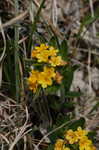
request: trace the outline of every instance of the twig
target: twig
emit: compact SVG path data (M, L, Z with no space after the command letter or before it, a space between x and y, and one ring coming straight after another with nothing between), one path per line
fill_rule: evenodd
M93 4L92 0L89 0L90 7L91 13L91 15L94 19L94 11ZM96 36L96 30L95 23L94 21L92 25L93 30L93 34L95 38Z
M88 11L90 7L88 4L85 8L81 8L81 14L86 14ZM96 1L97 3L97 0L93 0L93 5Z
M52 22L55 27L57 27L58 16L57 13L57 0L52 0Z
M88 53L88 50L86 49L81 48L77 48L77 51L81 51L87 53ZM91 55L92 54L99 56L99 52L93 51L91 51Z
M23 12L17 16L7 22L3 24L2 23L2 28L5 28L10 26L16 24L16 23L21 21L25 19L23 18L26 18L28 14L28 10L27 10Z
M19 39L18 44L20 44L24 42L24 41L28 39L28 36L25 37L23 37L20 41Z
M88 66L87 67L88 71L88 75L89 87L89 95L92 91L92 85L91 72L91 66L90 68L91 62L91 49L89 49L88 52Z
M92 91L92 85L91 72L91 67L90 69L91 61L91 50L89 48L88 53L88 71L89 85L89 93L93 92ZM93 4L92 0L89 0L89 3L91 12L91 16L94 17L94 13ZM96 32L95 23L94 21L92 25L93 31L93 36L96 37Z

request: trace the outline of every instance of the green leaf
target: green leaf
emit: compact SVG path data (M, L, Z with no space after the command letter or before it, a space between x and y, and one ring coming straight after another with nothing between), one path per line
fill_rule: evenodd
M57 36L53 36L50 40L48 44L56 48L60 48L59 42Z
M48 150L54 150L54 144L50 144L47 149Z
M60 85L53 85L47 88L46 89L47 94L56 94L56 92L60 89Z
M39 41L40 39L40 43L45 43L46 45L47 41L45 36L42 36L42 33L41 35L37 32L36 31L35 35L38 39Z
M67 127L65 126L61 128L55 132L50 135L49 137L52 143L55 143L57 139L61 138L62 139L64 134L64 130L65 131ZM69 121L71 119L67 116L64 116L60 114L59 117L56 118L56 124L52 126L54 127L49 130L51 131L56 128Z
M53 110L60 111L61 105L62 104L58 101L55 101L55 99L51 105L50 103L50 106Z
M56 125L58 126L62 125L62 124L67 122L70 121L70 116L68 115L69 116L65 115L59 114L56 119ZM66 128L65 126L64 128Z
M68 58L68 48L67 41L65 40L63 40L60 47L59 51L61 56L62 56L63 60L65 60L65 62Z
M99 9L95 14L95 16L93 17L89 15L90 16L85 16L84 20L83 18L83 23L81 24L85 25L89 25L93 23L95 21L97 20L95 19L99 19Z
M64 69L62 76L63 74L64 79L63 77L62 84L64 85L65 91L69 91L70 87L72 83L73 77L73 71L71 67L67 67L69 68L65 68L65 71Z
M89 139L90 139L94 142L95 142L95 138L97 134L96 131L92 131L88 133L88 135Z
M89 25L90 25L98 19L99 19L99 9L95 14L95 16L93 17L89 15L84 17L84 18L80 27L78 34L78 37L79 39L82 32L84 27L87 26L87 29ZM86 31L85 32L86 34Z
M57 139L61 138L62 139L63 138L64 128L65 127L61 128L55 132L50 135L49 136L50 139L52 144L54 144L55 143ZM55 125L54 124L53 128L50 128L50 132L51 131L59 126Z
M61 105L62 105L61 101L60 101L58 96L56 95L47 95L48 103L49 103L49 107L53 109L55 112L55 113L60 111Z
M67 98L68 98L80 97L82 94L79 92L71 91L70 92L66 92L65 95Z
M78 129L76 128L80 126L80 127L84 128L85 123L85 119L84 118L80 118L80 119L75 121L69 125L68 124L68 129L72 129L75 130Z
M68 92L70 88L72 83L74 71L79 67L76 65L75 66L71 67L73 66L64 67L64 69L62 71L63 78L62 82L63 86L64 84L65 92Z
M66 102L62 104L62 108L67 108L71 109L72 108L73 109L74 108L74 104L76 103L69 101L67 102Z

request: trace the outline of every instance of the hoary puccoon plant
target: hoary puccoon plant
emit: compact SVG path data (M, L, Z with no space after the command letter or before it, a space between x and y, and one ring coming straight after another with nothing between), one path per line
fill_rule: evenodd
M61 50L51 45L45 44L42 44L35 46L31 53L31 61L32 59L29 69L30 67L29 74L27 80L27 84L32 94L33 92L34 98L36 94L37 97L41 96L42 91L47 93L48 91L53 92L53 89L57 89L55 91L64 89L65 97L64 95L65 99L67 96L66 94L70 92L71 95L73 93L69 91L73 76L73 72L75 71L75 67L70 65L67 55L63 49L61 47ZM96 148L93 144L88 135L88 131L84 130L80 127L78 127L77 130L74 130L70 129L66 131L63 138L56 139L59 137L57 137L54 141L56 140L55 146L54 143L51 149L56 150L96 150ZM52 90L48 90L51 89L52 87ZM64 45L64 43L61 44ZM78 122L80 121L81 123L80 119Z

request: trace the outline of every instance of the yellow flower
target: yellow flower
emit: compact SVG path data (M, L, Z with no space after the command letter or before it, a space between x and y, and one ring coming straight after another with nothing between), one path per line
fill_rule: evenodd
M60 84L62 82L63 76L61 76L59 72L56 72L56 74L55 78L56 82Z
M88 133L88 131L84 130L83 131L81 127L79 127L78 127L76 132L75 130L75 133L78 138L79 139L80 139L87 135Z
M54 79L56 75L55 70L53 67L50 67L44 66L43 72L40 72L36 70L32 70L30 75L27 80L29 87L29 89L33 91L34 92L36 92L38 85L40 85L44 88L46 88L48 86L52 85L53 81L52 83L52 79Z
M51 46L50 48L49 46L49 56L56 56L58 52L58 50Z
M31 56L32 58L36 58L38 53L40 53L38 51L34 50L32 50Z
M54 150L62 150L63 149L64 141L65 140L59 139L58 139L55 144Z
M36 46L35 49L36 50L40 52L48 49L49 47L49 46L45 44L41 44L40 46Z
M65 139L69 141L70 144L73 144L77 142L78 140L78 138L73 130L72 131L71 129L67 131L65 135Z
M52 78L54 78L56 74L55 71L55 69L51 67L46 67L45 65L44 70L44 71L39 74L38 83L41 84L42 87L45 88L48 86L52 85Z
M47 76L50 78L54 78L56 76L55 69L52 67L46 67L45 65L44 70L44 72L46 75Z
M33 91L35 93L38 87L38 85L35 81L35 83L30 83L29 85L29 89Z
M96 147L92 145L87 147L83 150L96 150Z
M61 65L61 60L62 62L61 56L55 56L51 57L51 59L49 61L50 64L55 67Z
M96 147L92 145L91 150L96 150Z
M92 145L92 141L87 138L89 137L84 136L84 137L80 139L79 144L79 149L82 150L91 150L90 147Z
M55 49L53 46L49 46L45 44L41 44L40 46L36 46L32 52L31 57L33 58L37 58L38 62L42 62L49 63L53 66L55 67L61 65L62 65L62 66L67 64L67 62L63 61L61 57L62 56L57 56L58 50L59 49Z
M32 70L28 79L28 82L33 84L33 83L37 82L39 73L39 71L33 70Z
M65 65L66 64L65 61L62 60L61 56L52 56L49 61L49 62L53 67Z
M37 46L33 49L35 50L32 50L32 52L31 56L34 58L38 58L39 59L38 57L41 57L39 55L43 54L41 55L45 54L44 51L48 51L46 50L50 47L44 44L39 45L41 46Z
M37 81L39 73L38 71L34 70L32 70L30 75L27 79L28 85L29 85L29 89L33 91L34 92L36 92L38 86Z
M46 62L47 63L48 62L49 52L48 50L46 50L42 51L42 52L37 54L36 57L38 60L38 62Z
M45 72L41 72L39 75L38 81L39 85L40 83L42 87L45 88L48 86L52 85L52 80Z
M32 71L31 69L30 75L35 78L36 78L36 81L39 74L39 71L33 69Z
M61 150L70 150L70 148L69 147L65 147Z

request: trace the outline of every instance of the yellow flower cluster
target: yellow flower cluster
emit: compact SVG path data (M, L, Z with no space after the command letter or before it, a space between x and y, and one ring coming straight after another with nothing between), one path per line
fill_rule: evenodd
M70 148L65 145L67 144L78 144L79 146L79 150L96 150L96 147L95 147L90 139L89 140L87 134L89 133L85 130L84 130L80 127L78 127L76 131L71 130L71 129L66 132L64 136L65 137L64 141L63 139L59 139L56 141L54 150L70 150Z
M32 52L31 56L33 57L31 58L36 58L38 62L44 62L49 64L54 67L63 65L68 64L66 62L62 60L61 56L58 56L58 49L56 49L52 46L49 46L45 44L41 44L40 46L36 46Z
M35 93L38 87L41 86L43 88L47 88L47 87L52 85L53 84L53 80L55 80L59 85L61 82L63 77L62 77L58 71L56 71L55 67L60 66L66 65L67 63L63 60L62 60L61 56L58 56L58 50L53 47L54 46L49 46L45 44L41 44L40 46L36 46L32 52L32 55L31 53L32 58L36 58L37 62L41 63L42 62L46 64L43 64L43 71L39 72L41 71L35 70L35 69L30 72L30 75L27 80L29 87L29 89L33 91ZM50 67L47 67L48 66Z
M55 79L55 74L56 76L55 69L51 67L47 67L45 66L43 71L41 72L40 72L36 70L32 70L30 75L28 79L27 79L30 90L33 90L31 91L36 92L37 89L40 84L43 88L45 88L50 85L52 85L52 79Z

